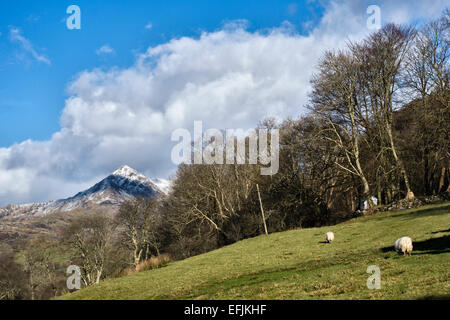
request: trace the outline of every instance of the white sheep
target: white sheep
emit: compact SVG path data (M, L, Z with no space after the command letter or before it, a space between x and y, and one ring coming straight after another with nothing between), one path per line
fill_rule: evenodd
M325 235L325 240L329 243L331 243L334 239L334 233L332 232L327 232Z
M406 254L411 255L413 249L412 240L410 237L405 236L396 240L394 247L395 251L399 254L403 254L404 255Z

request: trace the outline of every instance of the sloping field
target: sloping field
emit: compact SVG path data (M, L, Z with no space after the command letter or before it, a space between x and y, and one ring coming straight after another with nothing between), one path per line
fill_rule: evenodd
M450 298L450 202L403 211L380 213L372 216L357 218L334 226L290 231L256 237L204 254L170 264L165 267L107 281L58 298L65 299L399 299ZM396 239L406 235L413 239L414 250L412 256L400 256L393 251L393 245ZM370 275L366 271L369 265L377 265L381 271L381 290L369 290L365 284ZM335 232L335 241L330 244L324 243L324 234L328 231Z

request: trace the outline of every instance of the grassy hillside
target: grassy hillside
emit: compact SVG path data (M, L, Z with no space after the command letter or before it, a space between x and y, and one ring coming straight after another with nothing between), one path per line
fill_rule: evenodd
M334 226L290 231L252 238L208 253L170 264L164 268L147 271L121 278L105 281L98 285L84 289L59 298L66 299L399 299L450 298L450 202L411 210L381 213L373 216L357 218ZM394 241L405 234L413 238L414 251L411 257L398 256L393 250ZM381 290L367 290L366 282L369 275L365 271L369 265L378 265L381 270ZM331 244L324 243L324 234L328 231L335 232L335 241Z

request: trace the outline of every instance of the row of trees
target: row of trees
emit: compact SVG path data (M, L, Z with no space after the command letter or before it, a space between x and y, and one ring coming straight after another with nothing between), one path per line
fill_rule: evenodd
M54 250L58 243L56 240L45 236L40 236L28 242L25 250L21 251L19 255L9 246L4 243L0 248L0 300L6 299L10 300L19 299L47 299L64 292L64 274L59 272L61 265L53 259Z
M398 200L411 201L417 197L441 194L449 191L449 142L450 122L449 93L449 10L440 18L428 24L418 31L411 27L389 24L360 42L349 42L346 49L325 53L311 82L312 86L308 107L309 113L297 120L289 119L278 125L274 120L265 120L257 129L279 128L280 134L280 170L275 176L260 176L258 165L181 165L178 170L171 195L165 200L161 210L165 224L165 248L177 257L185 257L207 251L263 232L264 222L271 232L297 227L308 227L331 223L344 219L357 210L360 202L367 199L372 207L372 196L376 197L379 204L388 204Z
M69 246L73 251L71 263L80 267L82 285L87 286L99 283L104 278L122 275L125 270L137 270L140 263L147 260L152 256L159 256L160 245L158 235L161 224L157 214L160 203L157 199L147 199L137 198L126 202L121 206L119 212L112 218L107 215L97 214L89 214L76 217L63 231L62 236L63 242Z
M376 194L387 203L393 199L393 192L404 191L406 199L414 199L414 193L410 181L411 173L404 162L411 160L400 146L413 146L412 141L406 141L405 137L420 139L422 155L424 180L420 179L426 188L425 193L441 192L444 186L449 157L448 138L449 123L448 54L449 33L447 12L446 16L428 25L417 33L410 27L402 27L390 24L360 43L350 43L346 51L328 52L319 65L319 71L312 81L313 89L311 96L311 116L317 125L313 139L322 140L328 155L333 156L336 167L352 178L358 178L363 198L369 199L370 194ZM413 112L405 125L401 123L401 115L405 110L395 111L397 106L410 104L407 108ZM432 170L441 169L440 185L432 189ZM364 167L362 162L367 161L368 155L372 159L370 165ZM377 172L368 172L375 167Z
M280 131L279 168L277 175L265 176L260 174L261 165L248 164L250 155L244 154L246 164L179 165L170 195L156 199L135 199L124 203L114 218L104 214L79 215L65 228L59 238L72 257L70 263L80 267L83 286L97 284L103 278L121 275L126 270L138 270L141 263L161 254L169 254L175 259L181 259L264 233L329 224L354 216L362 199L370 202L374 195L380 204L389 204L395 201L410 201L418 197L449 193L449 133L450 129L449 86L449 10L440 18L417 31L411 27L389 24L360 42L349 42L345 50L325 52L311 81L312 87L307 114L298 119L287 119L281 123L268 119L259 124L255 131L276 129ZM0 272L0 298L16 298L24 295L32 298L50 296L63 292L60 279L54 275L61 268L48 255L51 241L37 241L30 243L20 264L9 254L0 255L0 266L6 270ZM12 285L11 279L20 279Z
M74 265L78 267L80 272L80 285L85 287L99 283L104 278L120 276L126 271L132 271L137 270L140 263L147 260L152 256L159 256L160 246L156 235L161 224L157 220L158 205L161 203L155 199L133 199L123 204L117 214L113 217L102 212L86 213L77 212L70 217L66 225L56 234L41 235L23 244L19 244L16 250L6 245L0 246L0 299L48 299L68 292L67 279L70 274L66 274L69 265Z

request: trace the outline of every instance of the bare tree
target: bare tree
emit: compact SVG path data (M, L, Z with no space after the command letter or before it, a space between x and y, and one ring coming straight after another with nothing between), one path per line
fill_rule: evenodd
M450 40L449 9L441 17L427 24L418 32L413 45L407 57L403 80L409 95L418 99L414 104L414 112L417 116L416 138L418 142L423 166L423 182L427 194L431 194L434 175L439 175L439 181L433 191L442 192L446 175L449 167L449 133L450 129L449 108L450 95L449 84L449 50Z
M109 218L101 215L86 215L75 218L64 231L64 236L67 242L72 245L75 252L75 263L80 266L82 280L85 286L88 286L99 283L103 276L105 264L108 254L109 246L111 242L112 230L112 224Z
M11 248L5 245L0 245L0 300L7 300L28 299L29 297L26 282L26 273L22 269L21 265L14 261L14 253Z
M361 97L359 79L359 75L361 66L355 58L349 52L336 52L338 53L327 52L319 65L319 71L314 77L312 81L313 89L311 96L312 110L315 117L323 124L323 128L318 131L321 138L327 140L332 143L336 157L334 162L337 167L351 175L358 177L363 187L363 195L365 199L369 199L370 193L370 187L361 163L360 141L363 136L364 129L362 119L364 115L363 105L360 100Z
M55 247L55 242L43 235L32 240L28 243L23 255L24 259L23 266L28 278L28 285L30 289L31 299L34 300L37 296L38 290L43 291L48 288L52 291L52 296L55 296L57 292L57 280L56 271L57 267L52 258L50 250ZM39 298L43 297L41 294Z
M118 213L115 218L115 222L119 228L119 230L127 247L132 251L132 263L135 269L141 261L150 258L152 250L158 254L160 245L157 234L158 216L158 201L155 199L138 199L138 198L126 202L122 205Z
M415 33L411 27L392 24L387 24L377 32L372 34L360 44L353 44L351 47L353 54L357 57L361 64L362 78L361 84L365 91L365 97L364 101L370 110L371 115L377 126L380 137L381 147L389 150L392 155L396 165L399 169L406 188L406 199L414 199L414 194L411 188L408 176L403 161L399 155L393 133L393 116L395 108L394 96L399 88L401 72L404 65L404 60L409 48Z

